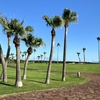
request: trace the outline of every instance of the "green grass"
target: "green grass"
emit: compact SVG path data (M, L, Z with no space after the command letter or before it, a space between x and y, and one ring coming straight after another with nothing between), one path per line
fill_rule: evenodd
M0 81L0 96L8 94L19 93L21 92L34 91L42 90L51 89L64 87L80 84L82 84L88 81L90 79L84 78L82 77L78 78L75 76L67 75L66 80L67 81L63 82L61 80L61 74L55 73L53 71L61 72L62 68L62 64L54 64L52 65L52 69L50 81L50 84L45 84L46 69L47 69L48 64L37 64L33 63L35 64L28 64L28 68L32 69L30 70L28 70L27 73L27 79L25 80L23 80L23 87L19 88L17 88L14 86L15 82L15 67L13 68L8 68L10 67L7 68L8 74L8 82L6 83L2 83L4 82ZM67 65L67 72L76 72L80 71L82 73L99 73L100 75L100 65L98 64L76 64L70 65L72 64L68 65L67 63L66 67ZM21 68L24 68L23 67L23 64L21 64ZM1 65L0 67L0 74L1 72ZM22 69L21 69L21 75L23 71ZM10 64L14 66L16 65L14 64Z

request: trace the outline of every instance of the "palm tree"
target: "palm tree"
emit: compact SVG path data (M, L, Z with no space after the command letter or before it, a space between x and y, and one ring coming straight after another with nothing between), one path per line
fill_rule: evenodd
M86 48L83 48L83 52L84 62L85 64L85 52Z
M46 22L47 24L46 25L51 27L52 28L51 33L52 38L51 43L51 48L49 60L47 72L46 79L45 83L48 84L50 83L50 75L52 63L52 58L54 49L55 35L56 35L55 28L60 27L61 27L62 23L62 19L58 16L53 16L55 17L49 18L49 17L45 15L44 17L43 15L43 18Z
M14 58L14 53L12 53L10 55L13 62Z
M100 62L100 47L99 40L100 42L100 37L97 37L98 43L98 54L99 64Z
M44 63L46 58L46 53L48 52L43 52L44 56Z
M4 67L3 66L5 66L5 61L2 49L1 44L0 45L0 56L2 65L2 72L0 78L2 80L4 80Z
M41 63L42 63L42 59L43 55L42 54L40 55L41 59Z
M22 38L22 39L25 43L27 47L29 47L27 51L28 54L26 60L25 61L23 74L22 79L26 79L26 72L27 68L28 60L33 51L32 47L41 47L39 46L44 45L44 43L41 38L36 38L33 36L31 35L33 34L27 34L26 37Z
M23 61L24 54L22 54L22 59Z
M80 63L81 61L80 56L80 52L77 52L78 57L79 61Z
M40 56L36 56L38 57L38 61L39 63Z
M14 45L15 43L16 53L16 75L15 86L18 87L22 87L23 85L21 79L20 66L20 40L19 36L21 36L25 35L26 31L28 31L26 26L26 28L25 28L22 26L24 21L20 22L19 23L19 19L18 21L15 17L15 19L11 20L12 26L13 31L14 29L15 36L13 40Z
M26 56L27 52L25 51L23 53L25 56L25 60L26 58Z
M62 17L64 26L65 27L64 40L64 47L63 51L64 49L63 54L63 62L62 75L62 81L65 81L66 71L66 46L67 42L68 30L68 25L73 22L76 22L77 20L77 13L75 12L71 12L71 10L70 9L66 9L66 7L63 11Z
M57 62L58 64L58 60L59 56L58 58L59 51L59 48L58 48L60 45L60 43L57 43Z
M8 41L8 47L5 60L3 60L4 58L0 58L2 59L2 61L4 61L2 66L3 68L3 72L2 70L3 74L3 80L1 81L7 82L7 66L10 53L10 47L11 49L10 45L11 46L10 40L11 36L15 35L14 34L14 30L12 28L11 23L11 19L10 21L5 17L0 16L0 24L2 25L4 33L7 35ZM2 51L2 53L3 53L3 52ZM2 57L3 57L3 56L2 55Z
M12 19L12 24L14 29L15 35L13 42L15 44L16 52L16 75L15 86L18 87L22 87L23 85L21 79L20 66L20 38L18 36L20 35L21 36L25 34L24 29L21 23L16 19L14 19L13 21Z
M35 55L36 49L33 49L34 53L34 63L35 61Z

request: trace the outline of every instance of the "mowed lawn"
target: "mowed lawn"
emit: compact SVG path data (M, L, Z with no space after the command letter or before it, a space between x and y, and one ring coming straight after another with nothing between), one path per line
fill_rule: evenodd
M64 82L61 81L61 78L62 64L52 64L51 74L50 83L51 84L45 84L46 71L48 66L48 64L40 63L29 63L28 66L27 75L27 79L22 81L23 83L23 87L19 88L18 88L14 86L15 82L15 72L16 72L15 68L15 64L14 63L12 64L8 64L13 67L12 68L8 67L7 69L8 75L8 81L7 83L3 83L0 79L0 96L1 96L9 94L24 92L33 91L44 90L58 88L70 86L80 84L82 84L88 81L90 79L84 78L82 76L79 78L76 76L72 76L68 74L66 76L66 81ZM66 71L69 72L73 72L78 73L76 72L87 73L99 73L100 75L100 64L67 64L66 67ZM25 64L21 63L21 76L23 72L23 67L24 65ZM1 69L2 69L0 64L0 75L1 73Z

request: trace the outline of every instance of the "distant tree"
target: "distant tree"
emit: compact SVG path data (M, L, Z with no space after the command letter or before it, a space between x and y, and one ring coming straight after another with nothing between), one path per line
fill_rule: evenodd
M100 37L97 37L98 43L98 54L99 64L100 62L100 46L99 41L100 43Z
M81 49L83 50L83 54L84 62L85 64L85 52L86 48Z
M23 61L24 54L22 54L22 59Z
M44 56L44 63L46 58L46 53L48 52L43 52Z
M26 56L27 52L25 51L23 53L25 56L25 60L26 58Z
M77 52L78 57L79 61L80 63L81 61L80 56L80 52Z
M59 53L59 49L60 43L57 43L57 62L58 64Z
M62 19L58 16L53 16L55 17L49 18L49 17L45 15L44 17L43 15L43 18L46 22L47 24L46 25L51 27L52 28L51 33L52 38L51 43L51 48L49 60L47 72L46 79L45 83L48 84L50 83L50 75L52 63L52 60L54 48L55 36L56 35L55 28L60 27L61 27L62 23Z
M34 63L35 61L35 55L36 49L33 49L34 53Z
M40 56L36 56L38 57L38 61L39 63Z
M14 53L12 53L10 55L13 62L14 58Z
M42 63L42 59L43 55L42 54L40 55L41 59L41 63Z

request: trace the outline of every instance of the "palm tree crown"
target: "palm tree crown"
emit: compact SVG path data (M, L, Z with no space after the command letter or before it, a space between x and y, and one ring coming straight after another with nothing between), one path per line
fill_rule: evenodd
M76 12L72 12L70 11L72 10L68 9L65 8L62 15L63 20L63 24L66 25L68 25L68 23L75 22L77 22L77 13Z
M51 18L47 17L49 16L44 15L43 18L46 22L47 24L45 25L50 26L53 28L61 27L62 24L62 20L59 16L55 16Z

